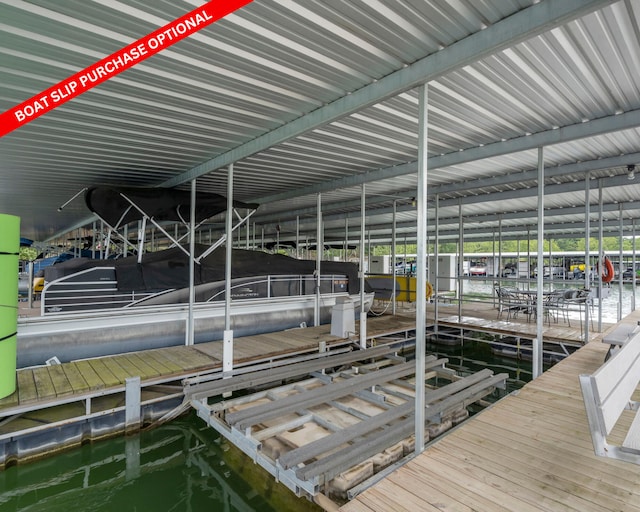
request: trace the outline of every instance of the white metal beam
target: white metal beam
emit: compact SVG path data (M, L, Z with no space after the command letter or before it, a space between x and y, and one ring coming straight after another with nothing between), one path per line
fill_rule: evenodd
M640 126L640 109L621 114L605 117L588 122L565 126L554 130L550 130L482 146L467 149L429 158L429 169L433 170L472 162L522 151L533 150L539 147L558 144L633 128ZM417 173L417 161L375 170L280 193L251 199L261 204L288 199L305 195L359 186L362 183L390 179ZM450 184L432 188L432 192L442 193L457 190L456 186L463 186L468 189L469 182L464 185ZM591 161L590 165L600 169L616 166L612 157L609 165L601 163L597 160ZM624 155L614 158L630 163L637 163L637 152L632 155ZM526 177L535 180L537 169L527 171ZM491 186L497 184L490 178L484 178L486 185L479 183L480 186ZM573 172L565 166L560 166L558 173ZM581 166L582 170L589 170L586 163L571 164ZM493 178L501 183L504 176ZM610 160L603 158L600 162Z
M428 150L427 146L428 134L428 87L425 83L419 90L419 100L418 163L417 216L416 224L417 236L416 287L416 327L415 356L416 369L415 378L415 453L419 454L424 450L425 440L425 372L426 344L426 317L427 241L427 192Z
M197 166L164 182L161 186L170 187L179 185L218 169L357 111L416 87L454 70L505 49L613 3L616 0L543 0L461 40L447 47L356 91L352 92L281 127L277 128Z

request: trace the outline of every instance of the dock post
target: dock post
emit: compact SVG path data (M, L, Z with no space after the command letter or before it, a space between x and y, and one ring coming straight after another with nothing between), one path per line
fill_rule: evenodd
M126 482L134 480L140 476L140 436L132 436L134 437L127 438L125 442L125 456L126 460L125 473L125 478Z
M141 380L139 376L127 378L125 382L125 433L127 434L132 433L140 429L141 419Z
M233 343L234 339L233 334L233 330L229 329L224 331L223 336L223 374L227 376L223 378L227 378L231 376L230 374L233 370Z

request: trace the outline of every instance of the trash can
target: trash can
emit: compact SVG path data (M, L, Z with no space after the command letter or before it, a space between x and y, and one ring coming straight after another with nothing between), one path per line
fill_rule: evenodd
M336 298L336 304L332 307L331 322L331 334L342 338L346 338L355 333L355 313L353 300L347 296L340 296Z
M0 214L0 398L7 397L16 391L16 354L17 332L18 302L18 257L20 241L20 221L19 217L4 214Z

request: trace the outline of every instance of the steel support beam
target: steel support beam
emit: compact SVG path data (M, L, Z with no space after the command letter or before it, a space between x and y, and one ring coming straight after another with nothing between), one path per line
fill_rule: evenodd
M476 161L528 150L534 150L538 147L542 146L567 142L633 128L640 126L640 109L617 115L605 117L583 123L576 124L490 144L429 158L429 168L433 170L453 166L457 166ZM410 162L405 164L340 178L281 193L254 199L257 203L265 203L288 199L305 195L358 186L362 183L395 178L417 173L417 162ZM610 157L612 162L616 159L633 163L639 161L631 156ZM442 185L443 191L433 186L433 192L454 191L455 185ZM535 180L535 170L529 170L525 176ZM603 169L595 160L587 164ZM482 180L489 180L485 186L491 186L491 180L483 177ZM468 188L469 183L462 185ZM616 165L607 165L608 168ZM582 165L578 163L569 165Z
M538 152L538 227L537 240L538 244L537 251L537 260L538 264L537 281L536 316L537 320L536 333L536 337L533 341L533 353L532 376L534 380L543 373L543 328L544 324L543 295L543 260L544 238L544 196L545 192L544 179L544 147L539 147Z
M470 35L433 54L427 56L408 66L386 76L367 86L363 87L301 117L205 162L162 183L163 188L177 186L307 132L423 84L545 32L611 4L616 0L547 0L535 4Z
M416 341L415 358L416 370L415 379L416 383L415 396L415 453L419 454L424 450L425 440L424 422L425 418L425 389L424 385L425 377L426 337L426 304L427 210L428 136L428 85L423 85L419 90L418 173L417 206L417 250L416 273Z
M223 372L229 376L233 370L233 354L234 348L233 331L231 328L231 305L232 251L233 239L232 235L233 227L233 176L234 166L231 162L228 167L227 180L227 209L225 223L226 228L225 249L225 327L223 335Z
M478 195L440 201L440 206L444 208L457 206L460 199L464 205L513 199L525 199L532 196L529 189L523 188L519 189ZM303 216L308 215L315 209L305 209L290 211L279 211L260 218L260 223L266 225L277 223L284 227L294 221L283 221L283 215ZM545 196L582 191L584 186L582 182L571 182L559 184L550 184L546 186ZM342 210L359 207L359 200L354 200L325 204L325 210ZM629 182L626 174L603 179L605 188L626 186ZM329 222L346 218L355 218L359 213L354 212L346 214L342 213L325 215L325 221ZM455 189L457 193L472 190L478 190L485 185L480 184L481 180L466 182L464 188ZM378 209L369 209L369 215L379 215L391 213L392 209L386 206ZM504 215L512 215L516 218L532 217L531 212L523 211ZM397 207L397 213L412 211L413 207L409 203ZM578 206L570 210L565 209L561 212L567 214L583 211L582 207ZM497 214L483 216L483 220L497 219ZM379 203L388 203L388 200L374 201L368 201L369 206ZM612 203L606 206L613 211L617 210L617 203ZM440 193L439 187L431 187L429 192ZM578 173L587 172L591 166L585 166L584 170L577 171ZM562 210L560 209L551 210L550 216ZM549 177L545 168L545 177ZM596 183L591 185L593 188L597 187ZM407 196L413 192L406 191ZM637 157L640 161L640 153Z

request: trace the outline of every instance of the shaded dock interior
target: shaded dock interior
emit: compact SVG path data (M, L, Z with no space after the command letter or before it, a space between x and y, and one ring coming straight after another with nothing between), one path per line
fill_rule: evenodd
M172 397L177 404L184 403L184 389L191 398L208 382L215 396L238 390L255 389L268 382L286 381L286 367L306 364L308 373L318 372L323 365L318 363L324 352L332 352L332 357L349 357L357 344L357 335L351 341L330 335L330 326L326 325L235 339L234 348L237 379L221 379L222 344L218 342L168 348L18 370L18 392L0 402L0 440L5 442L4 460L13 462L17 457L8 446L13 440L62 425L85 421L87 416L105 414L125 407L125 385L128 378L140 376L143 403ZM559 432L567 431L569 437L576 437L576 423L580 421L582 403L577 381L564 368L577 372L592 371L604 358L607 346L594 340L528 386L517 396L510 396L470 420L478 421L488 437L492 428L507 428L507 433L495 433L495 438L483 442L474 433L470 442L490 446L503 444L500 439L509 439L507 463L514 456L513 446L522 431L530 432L524 445L529 447L524 456L532 455L531 439L546 439L547 444L563 442ZM375 446L382 453L395 445L396 454L390 463L352 488L344 491L344 496L354 498L344 510L397 510L395 501L377 488L388 480L393 482L392 470L413 457L410 442L398 453L398 443L389 439ZM496 334L530 336L535 325L522 319L499 320L493 307L464 309L462 317L455 314L452 306L440 310L439 325ZM409 305L397 316L386 315L368 320L368 345L375 346L383 340L391 346L374 348L382 352L411 345L415 322ZM560 342L579 343L579 330L552 323L545 326L545 338L548 332ZM585 422L579 449L579 464L586 465L600 462L592 455L588 427ZM291 424L291 433L279 426L272 429L291 443L304 436L316 441L316 432L297 432L304 429L303 424ZM457 466L465 457L446 457L447 472L459 480L468 480L467 473L477 470ZM466 422L427 449L448 452L448 438L467 430ZM567 428L557 410L566 406L557 395L566 394L574 401L566 404L567 412L572 412ZM317 484L323 470L311 468L300 472L312 481L311 492ZM286 470L293 473L304 467L295 452ZM233 418L239 411L229 411L231 421L245 431L247 418ZM542 399L534 408L532 398L521 402L521 395L528 396ZM405 418L405 426L410 439L412 423ZM83 440L79 438L69 445L60 444L59 449L79 444ZM600 340L602 333L590 332L590 338ZM407 394L405 389L394 388L395 395ZM411 486L423 488L420 476ZM217 406L210 414L220 414L223 406ZM427 310L432 328L432 304ZM414 471L423 476L425 469L418 467ZM439 366L440 378L448 371ZM406 504L417 503L411 495ZM267 433L262 432L259 439L268 439ZM425 510L434 505L425 500ZM406 465L417 464L421 456ZM331 466L340 469L340 460ZM564 448L575 453L578 448ZM361 492L372 484L370 491ZM458 510L457 501L452 510ZM298 455L305 458L303 450Z
M471 418L458 428L427 446L424 452L361 493L340 510L347 512L438 510L475 511L549 511L566 510L587 511L640 510L640 465L595 456L577 375L593 373L603 363L609 344L592 341L524 387ZM620 442L634 417L632 411L626 411L611 435ZM637 322L640 316L635 313L626 318L625 322Z
M128 426L122 418L111 428L77 426L90 420L117 414L124 415L126 407L125 393L128 379L140 378L140 406L171 400L176 408L183 400L183 379L206 375L215 378L222 377L222 342L215 341L191 346L178 346L21 369L17 371L17 391L0 401L0 465L52 453L87 441L136 429L150 419L142 416ZM316 358L332 351L345 352L355 348L354 341L330 335L330 324L239 338L234 341L234 370L239 374L272 368L298 361ZM384 317L371 323L369 331L370 339L394 333L402 333L402 338L416 326L413 318L397 317ZM48 431L73 425L78 429L69 439L51 444L40 440L26 448L20 445L27 436L37 436Z

